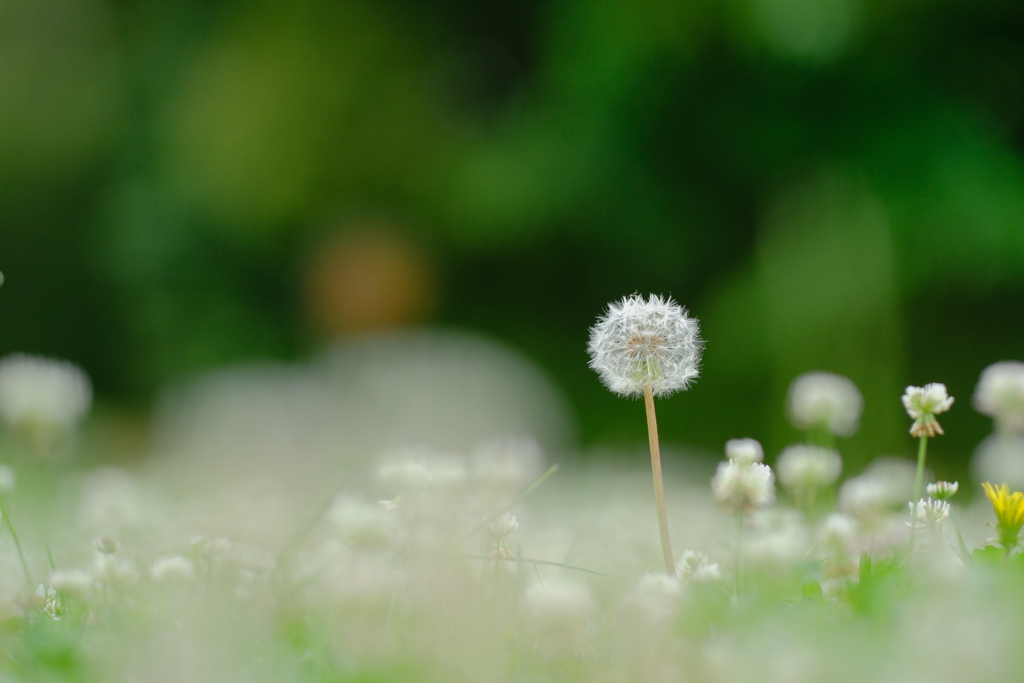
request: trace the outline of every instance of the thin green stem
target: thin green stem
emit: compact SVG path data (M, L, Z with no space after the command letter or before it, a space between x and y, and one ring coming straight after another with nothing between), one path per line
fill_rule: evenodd
M741 573L743 517L742 513L737 515L736 532L734 565L735 585L735 598L738 603L741 592Z
M915 513L920 496L927 449L927 436L922 434L919 438L919 450L913 497L910 510L911 516L911 528L907 556L912 562L917 521Z
M661 542L667 573L671 576L675 576L675 563L670 540L665 499L656 416L651 384L645 384L644 393L652 467L654 491L658 517Z
M30 587L34 585L29 568L18 536L15 530L3 500L3 496L0 496L0 513L3 517L5 523L13 538L26 581Z

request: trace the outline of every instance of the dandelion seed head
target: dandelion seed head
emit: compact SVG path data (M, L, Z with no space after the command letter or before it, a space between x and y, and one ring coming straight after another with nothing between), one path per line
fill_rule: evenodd
M933 436L944 433L935 416L949 410L955 400L949 396L945 385L941 383L931 383L922 387L908 386L902 398L902 402L909 416L915 420L910 431L911 435L915 437L924 436Z
M812 372L801 375L794 380L790 386L788 397L788 411L791 422L799 429L808 429L824 427L837 436L851 436L857 431L863 406L863 401L860 391L850 379L837 374L826 372Z
M1016 361L1003 361L988 366L981 374L973 399L974 406L980 412L995 419L997 430L1024 433L1024 363Z
M742 438L728 440L725 446L725 452L727 459L737 461L738 463L749 464L756 462L762 462L764 457L763 449L761 445L757 440L749 438Z
M712 494L716 502L731 513L744 514L773 503L775 497L774 482L774 475L769 467L761 463L745 464L732 460L720 463L711 482Z
M688 388L698 375L703 342L700 338L698 321L688 316L687 311L671 299L652 294L647 300L637 293L609 305L606 312L591 329L588 350L591 356L590 367L597 371L602 381L611 391L622 396L641 396L646 385L650 385L654 396L666 396Z
M839 453L833 450L807 445L794 445L786 448L780 455L776 464L776 472L780 483L791 492L801 492L829 485L837 480L842 470L842 459Z

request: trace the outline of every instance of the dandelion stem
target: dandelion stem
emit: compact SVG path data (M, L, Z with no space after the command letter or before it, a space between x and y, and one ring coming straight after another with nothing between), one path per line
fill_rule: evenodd
M916 507L920 498L924 467L926 458L927 444L928 435L922 434L919 438L919 449L913 496L910 509L911 517L911 528L907 555L908 559L912 558L914 547L915 533L917 525L916 512Z
M34 585L29 568L18 536L14 528L3 500L3 496L0 496L0 514L2 514L4 522L11 534L14 541L27 584L30 586Z
M655 499L658 515L661 543L667 572L670 576L675 574L674 556L672 551L669 533L663 481L657 424L652 387L648 382L644 387L644 394L652 465Z

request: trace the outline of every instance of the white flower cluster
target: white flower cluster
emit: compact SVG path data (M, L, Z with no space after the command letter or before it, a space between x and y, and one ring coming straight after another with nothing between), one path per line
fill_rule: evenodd
M931 383L921 387L908 386L902 398L902 402L910 417L915 420L910 431L911 435L915 437L924 436L933 436L944 433L934 416L948 411L955 399L949 396L945 385L941 383Z
M1016 361L1004 361L988 366L982 373L973 400L975 408L980 412L994 418L997 430L1018 433L1024 432L1024 363Z
M681 583L688 586L693 584L714 582L720 579L719 565L710 561L709 557L705 553L688 549L684 551L676 565L676 576Z
M953 482L939 481L926 486L926 490L929 496L937 500L946 500L955 495L958 490L958 482Z
M770 468L762 463L744 463L733 459L720 463L714 476L711 481L712 494L715 501L724 508L734 514L746 514L771 504L775 500L774 475Z
M590 367L598 372L603 383L612 391L623 396L640 396L648 385L655 396L666 396L687 388L699 374L698 367L703 346L697 320L688 316L686 310L671 299L652 294L646 301L640 294L634 294L612 304L591 330L588 348L591 358Z
M941 500L927 499L921 498L916 505L912 502L908 503L909 508L913 517L925 527L941 524L950 514L950 508L949 503Z
M736 461L740 463L749 464L756 462L763 462L764 455L762 446L757 440L749 438L727 440L725 447L725 452L727 459Z
M799 376L791 384L788 397L788 410L791 421L798 429L809 429L823 427L836 436L851 436L857 431L863 406L863 399L857 387L850 379L837 374L825 372L811 372Z

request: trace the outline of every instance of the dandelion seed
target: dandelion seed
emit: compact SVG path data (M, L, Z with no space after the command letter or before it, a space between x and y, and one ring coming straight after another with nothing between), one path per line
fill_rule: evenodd
M982 373L973 398L974 406L978 411L995 419L997 430L1019 433L1024 432L1024 363L1016 361L1003 361L988 366Z
M942 501L947 500L957 493L958 489L958 482L952 482L940 481L935 483L927 485L926 490L929 496L937 500Z
M748 438L728 440L725 446L725 452L727 459L735 461L742 464L750 464L763 461L764 455L762 446L757 440Z
M1002 484L997 488L987 481L981 485L992 505L997 519L997 524L996 528L999 535L999 541L1008 551L1017 545L1021 529L1024 524L1024 492L1010 492L1008 485Z
M774 478L771 468L761 463L744 464L731 460L719 464L716 473L711 482L712 494L716 502L733 514L747 514L772 503L775 497Z
M953 397L948 396L947 389L943 383L932 383L921 387L908 386L902 399L903 404L911 418L915 420L910 432L913 437L925 436L932 437L945 433L934 417L949 410L954 401Z
M852 381L841 375L825 372L811 372L797 377L790 386L788 398L788 410L791 422L799 429L809 429L824 428L830 433L836 436L851 436L857 431L863 406L863 400L860 392Z

